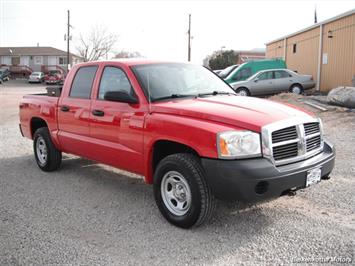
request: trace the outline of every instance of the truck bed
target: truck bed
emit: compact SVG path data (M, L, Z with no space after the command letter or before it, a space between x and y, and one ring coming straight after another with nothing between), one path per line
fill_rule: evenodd
M49 129L53 131L57 130L57 110L59 98L58 94L52 90L47 89L47 93L31 94L25 95L20 102L20 108L19 113L21 129L24 136L31 138L33 137L33 133L31 129L31 122L33 122L33 119L42 119L47 121Z

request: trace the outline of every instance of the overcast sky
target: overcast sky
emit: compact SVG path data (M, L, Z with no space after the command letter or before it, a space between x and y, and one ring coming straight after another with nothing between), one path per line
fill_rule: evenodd
M115 50L137 51L149 58L185 61L187 57L187 42L188 14L192 13L192 61L201 64L204 57L223 46L227 49L246 50L265 47L265 43L274 39L312 25L314 21L314 10L317 6L318 22L332 17L355 8L355 0L312 1L314 0L285 1L216 1L188 0L176 1L140 1L136 0L126 1L49 1L18 1L0 0L0 46L36 46L38 42L40 46L52 46L66 51L66 44L63 37L66 32L67 8L71 13L71 24L73 25L71 51L75 53L75 44L80 33L86 34L95 25L107 27L110 32L120 35Z

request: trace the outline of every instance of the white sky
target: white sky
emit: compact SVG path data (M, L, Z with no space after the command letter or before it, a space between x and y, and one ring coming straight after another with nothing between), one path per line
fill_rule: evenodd
M71 51L75 53L75 44L80 33L86 34L92 26L99 25L106 26L110 32L120 35L115 50L137 51L149 58L183 61L187 61L187 40L188 14L192 13L192 61L201 64L204 57L223 46L227 49L245 50L265 47L265 43L274 39L312 25L314 21L314 8L317 7L318 22L337 15L355 8L355 0L313 1L315 0L283 1L231 1L204 1L200 0L190 1L185 0L179 1L140 1L136 0L126 1L73 1L20 1L0 0L0 46L34 46L38 43L42 46L52 46L66 51L66 43L63 38L66 31L67 8L71 11L72 36Z

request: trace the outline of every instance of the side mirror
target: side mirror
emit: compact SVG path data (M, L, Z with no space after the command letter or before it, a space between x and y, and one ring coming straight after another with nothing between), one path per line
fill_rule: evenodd
M105 100L112 101L128 103L133 104L138 103L138 101L137 97L127 93L128 92L122 91L109 91L105 93L104 98Z
M254 81L254 82L258 82L259 78L255 78Z

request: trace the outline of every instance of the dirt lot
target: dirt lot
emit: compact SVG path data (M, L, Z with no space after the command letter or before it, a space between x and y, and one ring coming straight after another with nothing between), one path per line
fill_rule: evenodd
M44 87L11 81L0 86L0 218L0 265L11 264L31 264L38 265L59 264L128 265L157 264L170 265L193 264L216 265L244 264L248 265L263 264L287 264L300 261L324 259L354 262L355 236L355 147L355 113L345 109L337 108L317 114L323 119L326 136L337 148L336 166L331 179L299 192L295 197L284 197L264 204L243 209L231 204L219 204L212 221L199 228L191 230L182 230L168 224L160 214L154 202L151 187L146 185L139 178L129 178L127 174L75 157L67 156L58 172L50 173L41 172L35 163L32 152L32 142L21 137L18 128L18 102L22 95L30 92L43 91ZM275 100L284 101L304 107L301 97L283 95L271 97ZM313 107L305 108L318 112Z

